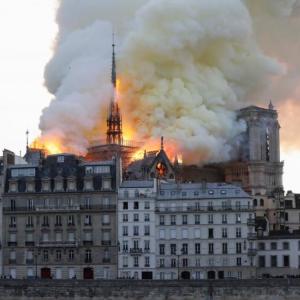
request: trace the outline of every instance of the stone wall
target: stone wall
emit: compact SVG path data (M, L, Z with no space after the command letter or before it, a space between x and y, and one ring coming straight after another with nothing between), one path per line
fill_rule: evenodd
M66 300L72 299L79 300L122 300L126 299L133 300L227 300L300 300L300 279L271 279L269 280L234 280L212 281L142 281L127 280L111 281L49 280L0 280L0 299L11 300L38 300L42 299L51 300L61 299Z

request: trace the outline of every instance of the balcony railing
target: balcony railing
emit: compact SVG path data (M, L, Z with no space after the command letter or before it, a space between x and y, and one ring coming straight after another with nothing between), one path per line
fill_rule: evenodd
M32 265L33 263L34 265L34 260L32 259L26 259L26 264Z
M178 206L174 207L157 207L155 208L156 212L172 213L181 212L205 212L224 211L231 212L229 211L235 212L248 211L252 211L253 209L252 207L246 206L219 206L189 206L185 207L181 206Z
M112 211L116 210L116 205L112 204L108 204L110 205L91 205L87 206L83 205L70 205L72 206L66 205L58 205L60 206L55 205L51 206L52 205L46 206L40 206L30 207L30 208L25 206L21 207L4 207L3 210L5 212L29 212L40 211L38 212L59 211L64 211L68 210L68 211L89 210L97 210Z
M142 248L130 248L130 254L133 255L141 255L143 251Z
M93 245L93 241L89 240L84 240L83 243L84 246L92 246Z
M111 261L111 259L109 258L103 258L102 261L104 263L110 263Z
M39 244L40 247L78 247L78 242L76 241L40 241Z

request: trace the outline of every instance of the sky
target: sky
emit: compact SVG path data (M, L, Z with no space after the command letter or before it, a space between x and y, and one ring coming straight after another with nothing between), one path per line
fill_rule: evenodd
M39 120L42 110L49 105L52 97L44 86L44 67L51 57L52 53L52 48L57 30L57 26L55 22L55 9L57 4L55 0L28 0L24 1L16 0L10 0L8 1L0 1L0 34L1 38L0 55L0 93L1 97L0 106L0 145L1 149L9 149L19 154L20 150L24 155L26 144L26 129L30 130L29 139L31 142L35 137L39 135ZM291 150L282 151L281 159L285 161L284 176L284 186L286 190L292 190L295 192L300 192L300 187L298 173L300 166L300 149L291 148ZM285 128L283 125L281 132L284 132Z

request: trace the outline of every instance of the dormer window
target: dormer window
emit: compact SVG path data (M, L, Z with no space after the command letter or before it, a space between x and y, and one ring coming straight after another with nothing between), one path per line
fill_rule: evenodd
M103 179L103 189L106 190L110 190L111 188L111 179Z
M65 159L66 158L62 155L61 155L57 157L57 162L60 163L64 163Z

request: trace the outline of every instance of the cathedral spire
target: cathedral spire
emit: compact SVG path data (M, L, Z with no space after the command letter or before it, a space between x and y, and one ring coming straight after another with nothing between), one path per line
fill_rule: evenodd
M111 80L115 90L116 88L116 81L117 83L116 76L117 78L116 73L116 69L115 52L115 46L114 35L113 33L113 37L112 52L112 69Z
M106 141L107 139L107 144L116 144L121 145L123 144L122 127L122 120L119 107L117 101L116 97L117 79L116 66L115 53L115 49L114 36L113 34L112 55L112 67L111 80L113 87L112 97L109 106L109 111L107 121L107 134Z

